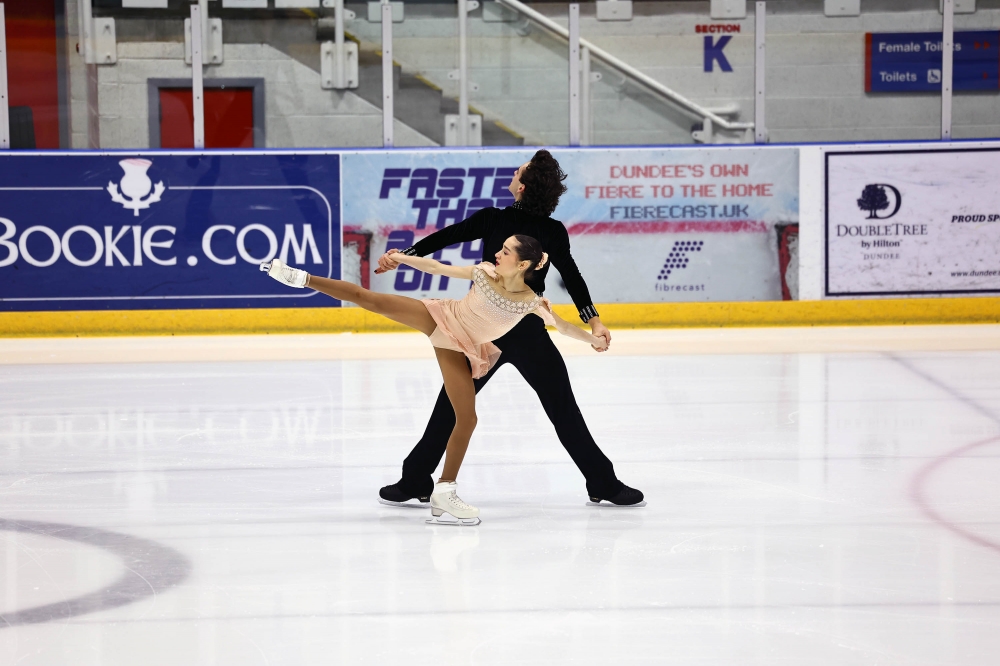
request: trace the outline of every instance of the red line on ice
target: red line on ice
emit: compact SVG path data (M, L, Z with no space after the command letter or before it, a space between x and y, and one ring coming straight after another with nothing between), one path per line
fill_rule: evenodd
M1000 544L987 538L970 531L963 527L952 522L945 518L935 510L925 495L925 486L928 479L946 464L959 458L977 448L1000 442L1000 437L996 437L967 445L956 449L934 459L922 468L914 475L910 490L911 497L920 509L926 516L946 529L972 542L1000 553Z

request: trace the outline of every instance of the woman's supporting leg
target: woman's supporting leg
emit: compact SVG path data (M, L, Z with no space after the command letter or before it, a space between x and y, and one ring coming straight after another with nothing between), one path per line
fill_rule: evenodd
M444 380L445 390L455 413L455 425L448 440L442 481L455 481L477 422L475 407L475 388L465 355L460 352L434 347ZM429 336L436 327L436 323L420 300L400 296L373 292L352 283L310 275L306 286L337 299L352 302L363 308L418 330Z
M402 296L374 292L349 282L310 275L306 286L339 300L352 302L365 309L422 332L426 335L431 335L436 327L436 323L421 301Z
M465 354L447 349L434 348L444 379L444 386L455 413L455 424L447 443L444 468L439 481L455 481L477 422L475 407L476 392Z

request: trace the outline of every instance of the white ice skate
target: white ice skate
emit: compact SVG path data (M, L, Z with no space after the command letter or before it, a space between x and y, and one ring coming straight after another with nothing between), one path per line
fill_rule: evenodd
M432 518L427 520L427 524L471 526L480 524L479 509L464 502L457 495L457 482L440 482L435 484L433 492L430 497ZM449 517L445 518L446 513Z
M309 274L305 271L288 266L278 258L274 258L269 262L262 262L260 265L260 270L266 273L271 277L285 285L296 288L304 288Z

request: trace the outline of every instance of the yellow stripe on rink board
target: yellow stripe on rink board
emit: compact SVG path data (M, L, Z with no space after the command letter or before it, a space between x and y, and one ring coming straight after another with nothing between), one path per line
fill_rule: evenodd
M366 332L396 332L410 330L403 326L385 318L358 308L233 309L98 311L0 313L0 337L173 335Z
M1000 298L908 299L844 300L777 302L615 304L597 305L602 321L610 328L678 328L799 326L1000 323ZM268 309L154 310L0 313L0 337L32 337L317 333L358 332L395 332L408 330L401 325L358 308ZM556 305L555 310L568 321L579 322L576 310L572 305Z
M855 300L688 303L629 304L611 304L596 306L607 327L634 328L753 327L867 325L1000 323L1000 298L911 298L907 299L877 299Z

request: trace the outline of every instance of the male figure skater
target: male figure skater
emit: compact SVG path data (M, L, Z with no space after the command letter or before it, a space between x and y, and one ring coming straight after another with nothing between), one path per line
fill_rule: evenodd
M431 234L403 252L408 255L425 256L457 243L483 239L483 260L494 257L509 236L524 234L538 239L563 278L582 320L590 325L594 336L603 337L610 343L611 335L598 316L587 287L571 254L567 230L562 223L550 218L566 188L562 182L566 176L548 151L538 150L530 161L517 169L508 188L515 198L515 204L502 210L495 208L482 209L463 221ZM526 317L504 336L493 342L502 351L498 363L483 377L474 381L477 394L503 364L511 363L536 392L562 444L586 479L586 488L592 504L607 502L620 506L645 506L643 493L627 486L616 477L612 463L599 448L590 433L575 400L565 364L539 317ZM404 461L401 481L380 489L380 502L400 506L425 506L434 487L432 475L445 452L448 439L455 425L455 413L443 388L423 436ZM534 274L528 286L541 295L548 265ZM379 260L378 274L395 269L399 264L387 252Z

